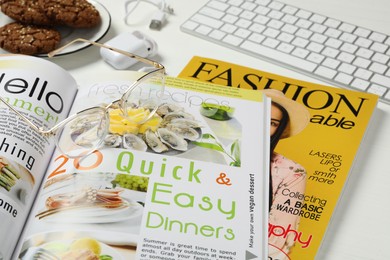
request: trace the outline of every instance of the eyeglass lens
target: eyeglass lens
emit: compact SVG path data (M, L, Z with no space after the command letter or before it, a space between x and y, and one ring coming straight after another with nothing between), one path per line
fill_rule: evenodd
M164 77L163 73L157 71L153 73L147 74L143 77L126 93L123 98L123 112L125 117L129 120L136 123L141 124L149 120L153 116L161 102L161 99L163 95L164 87ZM131 113L134 108L141 108L147 110L148 112L146 115L140 118L138 113L136 117Z
M63 153L69 157L79 157L87 154L98 148L101 144L108 131L109 121L107 114L104 108L94 108L82 112L62 127L61 131L56 136L57 140L57 144L62 153Z

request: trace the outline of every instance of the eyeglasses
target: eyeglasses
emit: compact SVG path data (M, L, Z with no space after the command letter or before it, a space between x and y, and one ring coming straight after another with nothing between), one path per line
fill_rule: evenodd
M103 142L109 131L110 119L109 110L114 109L120 111L120 115L126 120L135 124L142 124L151 119L158 108L164 91L165 69L163 65L155 61L118 49L106 45L80 38L72 41L58 49L53 51L48 54L49 57L53 57L59 52L71 45L77 42L84 42L95 46L113 51L128 58L135 59L148 65L154 67L150 71L144 74L136 80L132 82L119 99L113 101L107 105L97 106L86 109L70 116L49 129L44 129L38 126L17 110L1 97L0 99L9 109L15 113L34 130L44 136L54 136L56 141L57 148L66 156L72 158L82 157L91 153L102 146ZM134 117L130 111L136 109L143 109L142 116Z

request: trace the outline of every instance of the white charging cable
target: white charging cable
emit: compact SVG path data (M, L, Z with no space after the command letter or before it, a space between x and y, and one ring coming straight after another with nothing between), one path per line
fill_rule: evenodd
M158 9L153 15L149 25L149 29L160 30L164 23L165 23L167 13L168 14L173 14L174 12L173 8L169 6L165 0L127 0L125 3L125 15L124 20L127 25L129 25L128 22L128 17L129 17L131 13L133 13L140 3L141 1L144 2L151 4L157 7ZM129 8L130 4L134 3L135 2L136 2L130 10Z

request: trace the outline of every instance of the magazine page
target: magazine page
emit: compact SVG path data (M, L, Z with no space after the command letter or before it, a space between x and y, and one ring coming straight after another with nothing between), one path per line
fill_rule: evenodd
M373 94L364 93L306 82L223 61L196 56L192 58L184 69L180 73L179 77L190 79L210 82L233 88L251 89L266 93L278 107L284 109L289 118L286 128L279 137L272 135L271 146L271 195L272 201L269 218L269 259L314 259L318 250L349 174L379 98Z
M146 121L140 119L151 110L142 101L125 111L139 120L137 124L122 115L115 102L107 111L109 119L109 129L100 148L83 157L69 158L58 152L54 155L18 255L22 259L27 259L38 252L49 251L62 259L76 259L80 257L98 259L213 259L219 257L226 259L264 259L267 255L267 226L269 151L269 100L260 93L254 95L251 91L235 89L231 91L216 85L167 77L161 102L155 114ZM137 79L138 73L116 71L108 74L116 81L106 79L107 75L97 75L91 84L83 82L73 106L72 113L101 104L107 104L120 97L129 86L129 81ZM145 85L141 85L140 92L148 91L148 100L153 98L158 88L152 91ZM72 133L62 137L69 139ZM252 111L252 116L248 116L247 111Z
M0 216L1 220L0 227L0 237L2 242L0 246L0 259L9 259L18 240L37 192L46 170L55 145L54 138L44 136L31 128L4 104L0 101ZM77 85L74 79L64 70L53 63L39 58L17 55L1 55L0 60L0 97L6 102L42 129L49 129L67 116L77 90Z

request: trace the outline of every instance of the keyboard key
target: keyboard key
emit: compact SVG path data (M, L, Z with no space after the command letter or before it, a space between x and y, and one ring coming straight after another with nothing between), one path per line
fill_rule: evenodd
M287 14L283 16L282 21L289 24L294 24L298 19L297 17Z
M308 45L309 41L305 39L298 37L296 37L292 42L292 44L298 47L304 48Z
M258 7L254 10L253 11L261 15L266 15L269 11L270 13L271 9L267 7L263 6L260 6Z
M293 45L286 43L282 42L284 43L282 43L276 48L279 50L286 53L291 53L292 51L295 47Z
M216 19L220 19L226 14L223 12L206 6L201 9L200 9L199 13L209 16Z
M281 42L275 39L270 38L266 38L262 43L264 46L272 48L276 48L276 46Z
M218 30L214 30L208 35L212 38L218 40L220 40L227 34L223 32Z
M244 10L240 15L240 17L248 20L252 20L257 14L253 12L246 10Z
M300 10L296 13L296 17L297 16L306 20L310 18L309 17L313 14L311 12L304 10L300 9L302 10Z
M389 88L390 86L390 77L382 76L384 75L375 74L371 79L371 81L379 85L385 86Z
M237 30L237 26L230 24L225 24L219 29L222 31L228 33L232 33Z
M267 16L273 19L279 20L284 14L281 12L275 10L271 10L268 14Z
M385 89L385 87L374 84L370 86L367 90L367 92L379 95L380 96L384 95L386 93L387 89L386 87Z
M222 21L226 22L227 23L234 24L239 18L236 16L230 14L226 14L222 19Z
M271 18L258 14L260 15L257 15L253 21L257 23L265 25L270 19Z
M324 22L324 26L325 25L332 28L337 28L341 23L340 21L330 18L326 18L328 19Z
M258 6L254 3L250 3L252 2L245 1L241 6L242 8L249 11L252 11Z
M250 40L254 42L258 43L262 42L265 38L265 36L261 34L257 33L253 33L247 38Z
M343 32L345 33L342 33L339 39L346 42L353 43L357 37L358 36L349 33Z
M386 45L381 43L375 42L374 42L370 48L372 50L376 52L385 53L385 52L389 47Z
M321 53L326 56L329 57L334 58L339 54L339 50L329 47L325 47L323 51Z
M251 31L241 28L238 29L238 30L234 32L234 36L235 35L242 38L248 38L248 37L251 33Z
M272 28L279 29L284 25L284 23L280 21L273 19L269 21L267 25L268 26Z
M310 30L300 28L296 33L297 36L308 39L313 33L314 32L308 31Z
M357 57L353 62L353 64L359 67L364 68L368 68L368 67L370 64L371 63L370 60L365 59L360 57Z
M313 24L310 28L311 31L316 32L320 34L323 34L327 28L326 27L326 26L319 24L315 24L317 23Z
M347 74L352 75L353 73L357 68L356 66L346 63L342 63L339 67L339 71L343 72Z
M305 19L300 19L296 22L296 26L306 29L307 29L313 24L312 22Z
M320 44L315 42L311 42L306 48L311 51L314 52L319 53L323 50L324 46Z
M219 20L213 18L200 14L195 14L192 18L192 20L201 24L207 25L209 26L217 29L223 25L223 22Z
M234 46L238 46L243 40L243 39L233 35L227 35L224 39L223 37L223 42L227 43Z
M280 2L274 1L272 1L268 6L273 9L277 10L281 10L283 8L284 4Z
M294 35L290 34L291 33L282 32L277 38L278 40L289 43L294 39L295 39Z
M224 11L228 9L229 7L229 5L221 2L219 1L211 1L207 3L207 7L208 6L217 10Z
M376 32L372 32L370 36L369 35L369 39L370 39L376 42L384 42L384 40L385 40L387 36L381 33Z
M355 53L355 52L358 48L358 46L348 43L344 42L344 43L340 48L341 51L343 51L353 54L351 53Z
M261 33L266 27L266 26L256 23L254 23L249 27L249 31L250 30L257 33Z
M372 58L371 57L374 53L374 52L368 49L363 48L359 48L357 52L356 53L357 56L362 57L368 59Z
M286 4L282 10L286 13L292 15L294 15L298 10L298 8L291 6L287 6Z
M355 30L356 26L351 24L346 23L342 23L339 27L339 29L343 31L348 33L352 33Z
M368 39L360 37L355 41L355 44L364 48L368 48L372 43L372 41Z
M332 38L329 38L324 44L327 46L338 49L342 44L342 41Z
M372 72L365 69L359 68L355 71L354 76L355 76L362 79L367 80L371 77L373 73Z
M329 28L325 31L325 35L327 35L329 37L335 38L339 38L339 36L343 33L339 30L337 30L333 28Z
M382 64L375 62L373 62L369 68L369 70L379 74L384 74L388 67L389 66L386 66Z
M293 55L303 59L306 58L309 53L309 51L305 49L297 47L297 48L294 49L292 53Z
M190 20L188 21L187 21L181 26L184 28L188 30L193 31L199 24Z
M287 32L291 34L294 34L298 29L299 28L295 26L290 24L285 24L281 29L281 31Z
M243 9L233 6L231 6L226 12L229 14L237 16L241 15L240 14L243 10Z
M363 28L357 28L353 33L356 35L361 36L359 37L367 38L371 32L370 30Z
M327 39L328 38L324 35L318 33L314 33L310 39L314 42L321 43L321 44L325 42Z
M323 66L319 66L315 71L314 73L318 75L326 78L331 79L335 76L337 72L334 70Z
M369 83L368 81L357 78L356 78L352 81L351 86L352 86L362 91L366 91L367 87L368 89Z
M263 33L264 35L272 38L276 38L278 36L279 32L278 30L271 28L267 28Z
M326 58L323 62L322 64L327 67L329 68L336 69L339 65L341 62L335 59L330 58Z
M349 53L343 52L341 52L337 57L337 59L343 62L350 63L352 62L355 57L355 56Z
M243 28L247 28L253 23L250 21L242 18L238 20L235 24L235 25Z
M322 62L325 58L326 57L322 55L317 53L311 52L307 58L308 61L311 61L318 64Z
M241 4L245 1L241 0L229 0L229 4L233 5L234 6L241 6Z
M340 72L340 74L339 72L335 78L336 81L347 85L350 84L350 83L353 79L354 78L350 75Z
M313 14L310 18L310 20L316 23L322 24L326 19L327 18L323 16L318 14Z
M206 35L212 31L212 28L204 25L200 25L200 26L196 28L196 32L200 33L201 34Z

